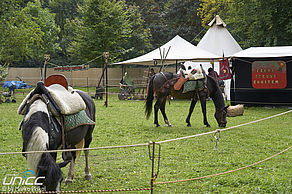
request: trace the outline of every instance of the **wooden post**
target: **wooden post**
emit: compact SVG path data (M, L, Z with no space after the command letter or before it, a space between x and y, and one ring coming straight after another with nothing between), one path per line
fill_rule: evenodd
M46 79L46 73L47 67L47 63L50 59L50 55L46 54L44 56L44 61L45 59L43 68L42 79L40 80L45 81Z
M104 52L103 55L105 62L105 75L106 81L105 79L106 83L106 97L105 106L108 107L108 64L109 52Z

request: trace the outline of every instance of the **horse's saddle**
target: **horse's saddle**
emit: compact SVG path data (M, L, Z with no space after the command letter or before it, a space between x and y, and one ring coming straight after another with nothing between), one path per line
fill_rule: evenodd
M192 68L194 69L187 70L183 70L184 77L189 80L197 80L204 79L205 77L204 72L201 66L197 66L197 67Z
M24 115L27 111L28 105L32 104L39 97L47 103L54 116L59 116L60 114L65 115L69 115L77 113L83 110L85 110L86 106L83 100L77 92L72 89L73 88L67 90L62 86L58 84L54 84L48 87L45 87L43 82L38 82L36 88L29 93L23 101L19 107L18 112L18 114L20 114Z
M178 80L175 84L174 87L175 90L180 90L183 86L183 93L186 93L190 91L194 91L196 90L200 91L204 89L206 84L206 77L203 70L201 66L198 66L193 69L189 70L183 70L180 74L180 76Z
M81 97L73 88L69 87L66 90L66 85L57 83L47 84L47 88L44 83L40 81L37 84L36 88L31 91L26 97L20 105L17 112L20 114L25 115L28 111L31 104L35 101L39 99L43 100L47 105L49 110L55 118L59 121L61 116L64 116L64 123L66 130L70 130L81 125L88 124L95 124L85 113L86 105Z

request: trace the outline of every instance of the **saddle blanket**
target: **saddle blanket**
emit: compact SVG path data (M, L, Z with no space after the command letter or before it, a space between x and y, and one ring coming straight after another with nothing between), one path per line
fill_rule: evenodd
M81 111L75 114L69 115L65 115L64 119L65 121L65 127L66 131L68 131L83 125L95 125L95 122L93 121L89 118L84 110Z
M188 81L184 84L183 93L188 93L186 92L194 91L198 88L199 91L203 90L205 86L204 81L202 80L190 80Z

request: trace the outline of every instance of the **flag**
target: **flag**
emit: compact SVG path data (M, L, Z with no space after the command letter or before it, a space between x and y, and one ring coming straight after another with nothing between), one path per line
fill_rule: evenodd
M226 80L231 78L231 72L229 67L229 63L228 59L225 59L219 62L220 67L219 78L221 80Z

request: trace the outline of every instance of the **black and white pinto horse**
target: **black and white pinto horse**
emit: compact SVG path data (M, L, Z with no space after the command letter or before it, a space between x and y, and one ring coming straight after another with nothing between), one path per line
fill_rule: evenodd
M211 77L206 75L207 77L206 84L207 90L204 89L200 91L191 91L183 94L183 89L177 90L174 89L174 85L177 81L179 75L168 72L164 72L153 75L149 82L148 87L147 100L146 98L145 110L146 118L148 119L152 111L152 106L154 98L155 93L157 97L157 100L154 106L154 124L158 127L160 126L158 122L158 111L160 110L163 116L165 123L169 126L171 126L170 122L169 122L165 112L165 108L166 100L168 96L172 96L178 99L192 99L191 104L189 109L189 113L186 120L187 126L189 127L191 126L190 119L195 106L197 101L200 100L203 115L204 123L207 127L211 127L207 120L206 111L206 99L208 98L208 94L212 99L214 103L216 111L214 115L219 126L220 127L225 127L227 123L226 119L228 106L225 107L224 99L221 91L219 87L217 82Z
M51 114L45 102L41 99L36 99L29 107L20 126L22 130L23 142L23 151L38 151L55 150L62 147L62 130L61 126ZM37 177L46 177L42 182L45 190L50 191L59 191L61 183L63 179L61 168L70 162L70 168L65 183L72 183L74 176L74 169L76 154L76 152L72 152L72 157L68 160L58 164L56 162L57 153L41 153L25 154L28 163L28 167L34 171ZM66 142L67 148L75 148L77 144L84 144L84 148L88 148L92 140L92 133L94 129L94 125L82 125L66 133ZM80 91L76 91L82 98L86 105L86 109L85 111L88 117L93 121L95 121L95 105L91 98L84 92ZM90 170L88 160L89 150L84 151L86 164L85 169L85 178L90 181L91 178Z

